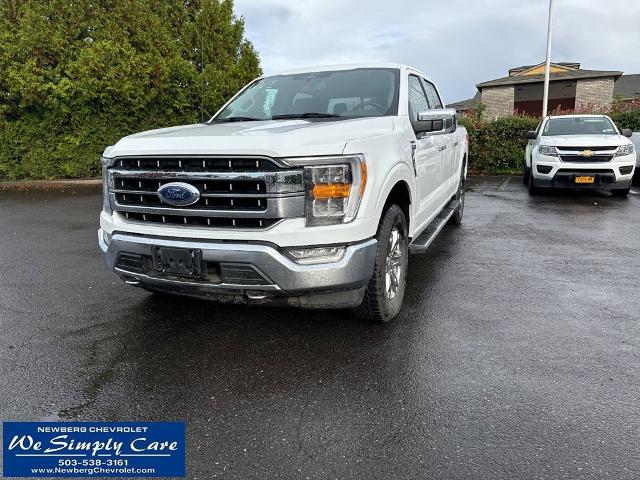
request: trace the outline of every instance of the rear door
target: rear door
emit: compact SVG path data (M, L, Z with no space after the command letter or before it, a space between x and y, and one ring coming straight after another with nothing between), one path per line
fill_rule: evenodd
M414 145L414 163L417 182L417 187L420 204L418 211L418 217L417 226L420 226L435 215L439 206L439 188L442 182L442 135L433 135L417 134ZM409 74L408 81L409 114L412 124L417 121L419 112L429 109L429 104L421 78L414 74Z

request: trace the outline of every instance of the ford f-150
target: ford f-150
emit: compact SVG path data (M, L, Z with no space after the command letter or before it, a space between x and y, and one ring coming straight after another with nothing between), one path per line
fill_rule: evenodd
M428 77L416 69L394 63L311 68L256 79L234 96L206 123L153 130L125 137L103 152L104 195L98 240L107 265L127 283L155 292L188 295L238 303L272 303L314 308L353 308L359 317L385 322L399 314L404 296L410 253L423 253L446 223L461 223L469 141L464 128L458 125L455 111L444 108L438 89Z

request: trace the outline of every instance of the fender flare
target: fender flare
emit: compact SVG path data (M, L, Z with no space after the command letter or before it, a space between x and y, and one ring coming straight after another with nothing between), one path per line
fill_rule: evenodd
M409 166L404 163L399 163L388 172L387 177L378 197L375 207L374 215L379 219L381 217L384 206L392 190L397 184L401 182L405 183L409 191L410 199L409 211L411 217L415 217L415 206L417 202L416 181L414 173L410 170Z

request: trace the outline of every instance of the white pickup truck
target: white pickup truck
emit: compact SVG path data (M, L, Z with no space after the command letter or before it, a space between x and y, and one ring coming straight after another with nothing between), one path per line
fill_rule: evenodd
M610 191L613 196L627 196L630 190L636 162L636 152L630 139L632 132L626 129L619 130L607 115L567 115L565 116L551 116L543 119L535 131L527 132L528 143L525 153L525 163L524 180L528 185L530 194L536 194L543 188L583 188Z
M103 153L104 198L98 241L107 265L129 284L155 292L195 296L236 303L281 304L313 308L352 308L360 318L387 322L399 313L405 292L409 253L423 253L446 223L461 223L469 143L464 127L458 126L455 111L444 108L438 90L426 75L410 67L393 64L369 64L305 69L257 79L245 87L206 123L148 131L125 137Z

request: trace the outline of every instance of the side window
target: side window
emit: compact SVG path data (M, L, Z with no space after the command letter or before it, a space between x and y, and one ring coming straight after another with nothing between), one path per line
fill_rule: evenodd
M543 121L542 119L537 126L535 132L537 137L539 135L540 131Z
M424 79L424 83L426 92L430 107L433 109L442 109L443 105L435 87L433 84L425 80Z
M408 84L409 92L409 111L410 119L412 122L417 120L419 112L429 109L429 105L420 80L416 75L409 75Z

